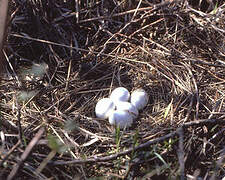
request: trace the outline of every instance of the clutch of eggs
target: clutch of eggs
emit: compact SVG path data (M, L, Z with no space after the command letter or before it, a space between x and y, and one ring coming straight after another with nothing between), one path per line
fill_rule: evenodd
M108 119L111 125L115 125L121 128L124 128L132 126L133 120L137 118L139 113L138 110L140 110L144 108L147 104L149 99L149 97L145 90L141 89L138 89L134 91L130 94L128 90L126 88L122 87L117 87L119 88L114 89L111 94L109 98L104 98L99 100L96 105L95 110L96 116L99 118L104 119Z
M130 101L131 103L132 104L139 110L143 109L147 104L149 99L149 97L147 93L144 89L136 89L136 90L132 92Z
M133 118L132 114L127 111L121 110L115 110L111 115L110 113L109 119L109 123L112 125L116 125L118 127L122 128L126 128L131 126L133 122Z
M117 87L119 88L114 89L111 94L110 97L111 100L116 104L122 101L122 102L126 102L128 101L130 97L130 93L129 92L126 88L122 87Z
M95 110L96 116L101 119L107 119L112 112L113 112L115 108L115 104L113 102L110 98L103 98L99 100L96 105Z

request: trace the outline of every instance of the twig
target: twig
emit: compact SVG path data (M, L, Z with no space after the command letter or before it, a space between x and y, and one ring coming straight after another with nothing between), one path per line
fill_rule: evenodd
M184 160L184 138L183 129L182 127L178 129L179 139L179 143L178 156L180 167L180 179L183 180L184 180L185 176L184 169L185 169Z
M61 165L74 164L78 164L93 163L100 162L111 161L116 159L119 157L127 155L132 153L133 152L142 150L149 146L163 141L176 135L179 135L180 128L187 128L193 126L198 126L210 124L214 124L216 123L221 124L225 124L225 123L224 119L205 119L201 120L195 121L185 123L179 128L177 130L170 133L162 137L156 138L158 139L151 140L147 142L133 148L130 148L122 152L103 157L100 157L88 158L84 160L83 159L79 159L70 161L49 161L49 165Z
M171 1L166 1L156 5L153 5L149 7L145 7L136 9L136 8L134 9L119 13L114 14L110 16L101 16L87 19L81 20L79 20L80 25L81 23L85 23L99 20L113 18L111 17L116 17L123 16L127 14L135 13L143 11L148 11L148 10L152 12L157 10L161 8L169 5L180 1L181 0L175 0ZM74 13L71 13L67 15L65 15L55 19L55 20L52 22L57 23L67 18L74 17L72 16L77 16L77 12L72 12Z
M0 167L4 165L3 164L8 158L16 148L20 145L21 141L19 139L18 141L7 153L0 162Z
M0 73L2 72L4 64L4 58L2 50L5 38L5 34L6 24L8 12L8 0L1 0L0 3L0 26L1 24L0 29Z
M19 170L23 165L25 161L31 152L31 151L33 148L37 143L41 137L44 132L44 128L41 128L35 136L28 145L24 152L23 153L20 159L20 160L14 167L7 178L7 180L11 180L15 178L16 175Z
M121 16L128 14L130 14L136 12L136 10L137 9L132 9L134 10L130 10L128 11L115 14L112 15L108 17L106 16L101 16L88 19L80 20L79 23L84 23L94 21L106 19L108 19L112 17L116 17ZM69 14L66 16L62 16L58 18L57 17L54 21L54 23L57 23L67 18L69 18L73 16L76 16L76 12L74 13ZM137 11L142 11L153 10L153 9L152 5L151 7L139 8Z
M17 98L16 99L17 113L17 124L19 136L20 141L23 142L22 139L23 134L22 136L23 133L22 132L21 119L21 109L19 104Z
M97 51L91 51L93 54L98 54L96 55L101 54L102 56L111 57L117 59L117 61L124 60L130 62L132 62L140 64L145 65L154 69L161 74L167 79L173 82L174 82L174 80L167 76L162 72L158 70L152 66L151 65L150 63L144 61L140 61L133 59L128 58L116 55L109 54L96 52ZM70 49L74 49L80 51L87 52L91 52L89 51L91 50L88 50L76 47L72 47L67 45L53 42L41 39L38 39L27 36L25 36L17 34L10 34L10 35L15 37L22 38L35 41L38 42L40 42L57 46L65 47ZM157 66L156 63L155 66ZM90 85L89 83L88 85Z
M37 169L36 168L35 174L40 174L41 172L45 167L50 160L55 156L57 152L54 150L52 150L48 155L42 162Z

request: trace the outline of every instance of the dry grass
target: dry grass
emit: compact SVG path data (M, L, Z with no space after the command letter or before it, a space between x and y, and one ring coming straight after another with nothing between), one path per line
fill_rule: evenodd
M1 81L0 89L1 149L0 173L1 179L34 179L151 179L194 179L198 177L204 179L222 179L225 175L224 163L225 149L224 137L225 125L225 6L223 0L209 3L204 0L199 2L187 0L167 1L166 2L141 0L137 1L107 1L101 0L97 1L62 1L50 0L28 1L12 0L11 5L11 24L8 35L8 43L4 50L8 65L8 73ZM95 118L94 109L96 102L103 97L107 97L114 88L122 85L131 91L141 86L150 94L150 101L130 130L120 132L109 125L108 121ZM44 64L40 71L47 72L39 78L34 77L35 73L28 79L24 79L28 72L40 63ZM25 91L30 93L24 98Z

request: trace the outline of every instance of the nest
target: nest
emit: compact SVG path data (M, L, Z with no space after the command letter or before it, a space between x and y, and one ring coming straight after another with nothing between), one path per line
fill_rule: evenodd
M11 20L7 38L8 42L4 49L8 62L8 73L1 81L0 89L1 125L1 177L31 179L87 179L91 177L106 179L136 179L141 177L146 179L207 178L222 179L225 174L224 166L225 92L225 29L225 5L223 1L193 1L189 0L155 1L142 0L138 1L88 1L59 1L55 0L27 1L13 0L11 4ZM109 95L112 90L120 85L131 91L140 87L145 89L150 97L150 101L131 128L121 131L111 126L107 120L101 120L96 118L94 111L95 106L98 100Z

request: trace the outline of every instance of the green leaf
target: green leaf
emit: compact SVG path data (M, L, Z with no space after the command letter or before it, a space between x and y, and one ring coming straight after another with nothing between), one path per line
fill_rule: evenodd
M20 91L18 94L17 98L19 102L23 101L27 102L28 101L36 95L39 91L35 90L33 91Z
M23 80L32 81L41 80L44 76L46 72L47 74L48 66L45 62L39 64L33 63L34 64L30 67L24 68L21 73L21 76Z
M170 169L170 168L169 164L167 164L160 154L159 154L156 152L153 153L163 162L163 163L166 167Z
M138 130L137 130L134 135L133 138L134 143L134 147L138 146L139 144L138 140L139 134Z
M211 13L212 14L216 14L218 7L218 2L216 2L216 4L214 8Z
M66 151L67 149L67 147L56 137L52 135L48 135L47 137L48 141L48 146L53 150L59 153L62 153Z
M164 114L164 119L166 119L170 111L172 105L173 99L167 107Z
M120 143L120 138L121 140L120 135L120 127L118 126L116 126L116 137L115 135L116 139L115 138L116 141L116 145L119 145Z
M76 122L72 120L68 120L65 122L64 129L64 130L68 132L69 133L77 129L78 129L78 127L76 123L74 123Z

